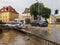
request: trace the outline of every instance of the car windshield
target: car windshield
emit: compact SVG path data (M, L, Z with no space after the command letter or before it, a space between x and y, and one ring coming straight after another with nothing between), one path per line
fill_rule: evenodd
M40 20L41 23L45 22L41 20Z
M35 20L32 22L39 23L43 23L45 21L39 20Z
M35 20L32 22L39 22L39 20Z
M11 23L7 23L10 24L19 24L15 22L9 22Z

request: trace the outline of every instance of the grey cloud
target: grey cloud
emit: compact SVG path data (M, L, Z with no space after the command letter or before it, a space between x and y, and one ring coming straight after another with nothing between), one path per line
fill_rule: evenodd
M36 0L0 0L0 8L4 6L9 5L13 6L18 12L22 11L27 7L28 7L32 4L36 2ZM55 9L56 9L60 10L60 0L40 0L38 1L44 3L45 6L51 8L53 13Z

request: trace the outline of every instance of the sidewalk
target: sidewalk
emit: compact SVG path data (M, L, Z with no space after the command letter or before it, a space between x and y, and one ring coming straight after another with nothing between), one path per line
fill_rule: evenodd
M24 31L30 32L28 33L33 33L34 34L45 38L49 40L60 44L60 27L59 29L60 25L51 25L50 30L50 35L48 35L48 27L41 27L35 26L37 27L33 27L29 25L28 24L28 29Z

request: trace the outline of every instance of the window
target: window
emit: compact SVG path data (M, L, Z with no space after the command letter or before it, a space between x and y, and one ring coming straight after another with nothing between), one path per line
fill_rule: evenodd
M4 10L7 11L7 9Z
M4 19L4 16L3 17Z
M1 10L2 12L4 11L2 10Z
M56 21L59 22L60 22L60 18L57 18Z
M7 16L6 17L7 19Z
M1 15L0 18L2 18Z

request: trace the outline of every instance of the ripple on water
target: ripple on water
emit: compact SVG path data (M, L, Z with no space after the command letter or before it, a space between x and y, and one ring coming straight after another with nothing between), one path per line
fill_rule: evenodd
M39 42L34 39L29 38L31 39L29 40L25 40L25 35L19 33L15 31L11 30L12 31L4 31L2 35L1 36L0 41L1 39L0 44L1 45L40 45L40 42Z
M17 34L13 31L7 31L3 32L0 36L0 45L2 44L6 45L4 44L8 44L11 43L14 39L14 38L16 35Z

